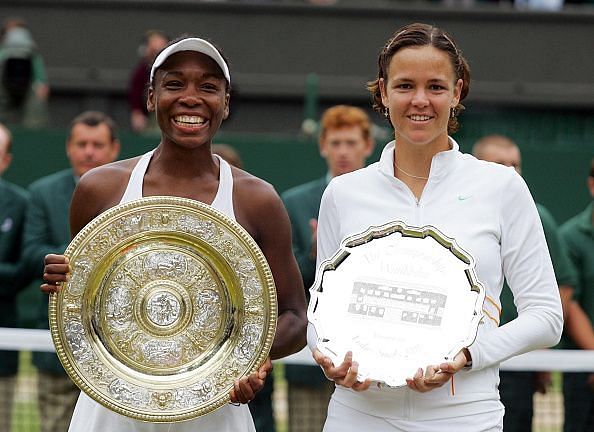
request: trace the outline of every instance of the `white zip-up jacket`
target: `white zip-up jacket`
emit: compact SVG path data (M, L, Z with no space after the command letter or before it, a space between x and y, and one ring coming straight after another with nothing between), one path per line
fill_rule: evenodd
M362 393L338 386L334 396L336 401L369 414L392 419L428 420L499 411L503 412L498 393L498 367L500 362L524 352L556 345L561 335L563 324L560 298L541 223L532 197L523 179L511 168L480 160L460 152L458 144L450 138L452 149L436 154L433 158L428 181L418 201L408 187L394 175L394 141L386 145L379 161L363 169L334 178L326 189L322 199L319 217L317 258L318 264L334 255L343 239L373 226L397 220L413 226L433 225L447 236L455 238L458 244L475 258L477 276L486 289L483 318L475 341L469 348L472 358L472 369L458 372L455 377L455 395L451 394L450 384L423 394L404 388L373 387ZM505 276L511 288L519 314L518 318L499 328L500 303L499 299ZM316 340L310 333L309 341Z

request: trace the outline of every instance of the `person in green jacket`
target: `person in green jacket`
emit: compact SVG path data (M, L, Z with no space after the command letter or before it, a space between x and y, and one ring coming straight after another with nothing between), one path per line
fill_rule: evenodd
M0 327L17 327L16 300L17 293L24 285L20 256L22 237L22 231L27 203L28 195L25 190L0 178ZM13 351L0 351L0 432L11 432L11 416L18 363L18 353ZM12 160L12 134L4 125L0 124L0 176L6 171Z
M371 134L371 123L366 113L358 108L339 104L326 110L321 118L319 142L321 156L325 159L328 167L328 173L323 177L287 190L282 196L290 218L292 228L293 250L301 272L307 297L309 301L309 288L313 285L315 277L317 219L322 195L331 178L362 168L374 149L374 141ZM334 383L326 378L318 366L293 365L285 365L285 376L288 383L289 432L300 432L321 431L325 421L329 400L334 388Z
M44 272L44 258L46 254L65 251L71 239L69 227L69 211L70 203L77 181L90 169L114 161L119 155L120 145L116 135L116 127L114 121L105 114L95 111L87 111L76 117L72 122L66 144L66 151L71 167L40 179L30 185L29 190L31 196L26 216L24 231L24 249L23 256L27 273L41 280ZM33 362L38 370L38 399L42 432L63 432L67 430L79 391L64 371L55 353L33 353ZM48 328L48 296L44 295L38 315L38 328Z
M499 392L501 400L505 407L504 428L505 432L523 432L532 430L533 406L533 395L535 391L545 394L551 381L551 372L511 371L501 371L500 376ZM543 228L558 285L565 317L569 308L574 288L577 282L577 275L568 255L567 247L560 235L557 224L550 212L542 205L536 204ZM473 148L473 155L479 159L493 162L512 167L521 175L521 154L517 145L507 137L499 135L488 135L476 142ZM500 299L501 307L500 326L518 317L514 302L513 293L505 283Z
M569 255L578 270L578 281L566 324L566 333L563 338L564 348L573 349L585 349L594 350L594 333L593 329L594 319L594 201L581 212L561 225L561 234L566 241L569 249ZM585 432L594 430L594 374L585 372L563 374L563 386L565 411L564 432ZM594 199L594 159L592 159L587 184L591 197Z

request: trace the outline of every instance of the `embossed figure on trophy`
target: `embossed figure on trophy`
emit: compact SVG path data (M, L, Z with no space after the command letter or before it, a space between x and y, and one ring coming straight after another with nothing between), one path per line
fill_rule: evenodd
M128 324L129 317L132 311L132 298L129 289L123 286L113 286L109 293L108 300L106 306L106 316L112 324L120 327L124 327Z
M166 252L157 252L149 253L146 258L144 264L144 269L148 271L156 277L162 277L167 278L176 277L180 275L185 274L188 268L188 263L186 257L181 253L170 251Z
M171 294L167 292L158 292L148 299L146 310L148 318L156 325L167 326L175 322L179 318L181 307L180 302Z

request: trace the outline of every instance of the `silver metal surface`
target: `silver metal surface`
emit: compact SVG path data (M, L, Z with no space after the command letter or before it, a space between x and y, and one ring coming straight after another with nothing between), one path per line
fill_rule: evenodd
M368 378L393 386L403 386L407 377L412 377L418 368L451 360L461 349L473 343L482 314L485 290L476 277L473 258L452 239L430 226L419 228L407 226L399 221L372 228L345 239L334 256L320 265L311 294L308 316L318 335L318 348L337 365L342 362L347 351L353 351L353 359L359 363L359 380Z

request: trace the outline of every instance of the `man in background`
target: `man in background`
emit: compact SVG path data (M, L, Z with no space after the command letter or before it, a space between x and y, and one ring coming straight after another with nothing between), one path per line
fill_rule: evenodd
M339 105L330 108L324 112L320 122L319 146L321 155L326 161L329 171L323 177L288 190L282 196L291 221L294 253L301 271L307 298L309 301L309 289L314 283L316 269L317 221L322 193L332 178L364 167L366 160L374 151L374 141L371 134L371 124L367 115L363 110L351 106ZM320 367L301 365L285 365L285 374L288 384L289 424L289 432L309 432L322 430L326 418L328 404L335 384L326 378Z
M24 222L28 196L25 190L0 178L0 327L17 327L16 300L17 293L23 286L23 272L21 267L20 256L22 237L22 230ZM18 364L18 353L14 351L0 351L0 432L11 432L11 417ZM12 134L4 125L0 124L0 177L8 168L12 159Z
M505 432L525 432L532 430L533 406L533 395L535 391L545 394L551 380L549 372L511 371L501 371L499 389L501 400L505 407L504 428ZM539 215L541 219L559 290L565 318L568 312L577 276L568 255L567 248L559 233L558 227L553 217L547 209L541 205L536 204ZM517 145L507 137L499 135L488 135L476 142L473 148L473 155L479 159L501 164L513 168L521 175L521 154ZM505 282L500 298L502 311L499 325L503 325L517 317L517 313L512 292Z
M76 117L71 123L70 131L66 143L66 152L71 168L43 177L30 185L29 190L31 196L27 212L24 231L24 251L23 256L28 274L35 275L41 280L43 273L45 255L49 253L64 252L71 239L69 227L69 210L71 198L78 180L90 169L114 161L119 155L120 145L116 135L116 127L113 120L102 112L88 111ZM38 370L38 399L42 432L66 432L80 391L66 374L55 353L33 353L33 362ZM38 315L38 328L48 328L48 296L44 295Z
M594 333L593 329L594 317L594 202L590 203L585 209L562 225L560 231L568 246L569 254L578 272L578 281L574 294L574 300L570 305L569 315L566 324L566 337L562 338L563 347L569 349L585 349L594 350ZM563 374L563 386L565 411L564 432L581 432L594 431L594 374L583 372ZM590 164L590 170L587 179L587 186L591 196L594 200L594 158Z

